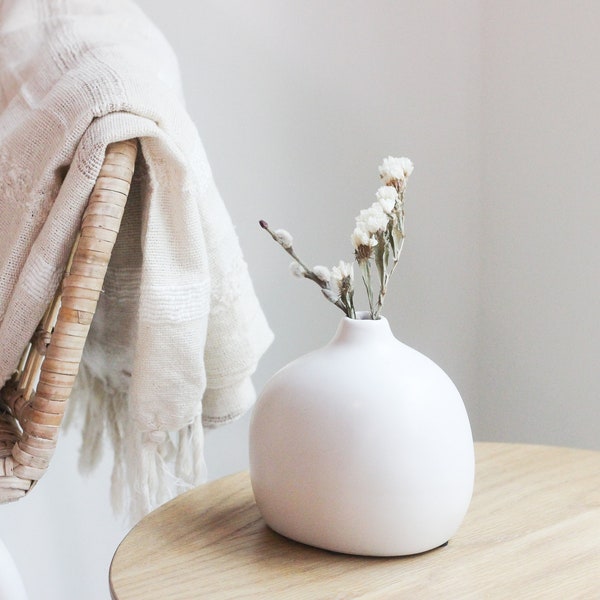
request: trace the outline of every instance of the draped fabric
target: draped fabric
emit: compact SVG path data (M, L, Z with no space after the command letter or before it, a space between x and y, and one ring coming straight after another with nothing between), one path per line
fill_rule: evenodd
M250 377L272 337L256 297L229 214L218 193L199 135L184 106L176 59L161 33L132 2L125 0L0 0L0 380L7 381L58 285L84 209L109 142L138 138L140 149L131 192L83 359L73 400L83 419L82 467L91 468L98 462L105 432L114 449L113 498L116 507L127 508L135 519L204 477L203 428L229 422L244 413L256 398Z

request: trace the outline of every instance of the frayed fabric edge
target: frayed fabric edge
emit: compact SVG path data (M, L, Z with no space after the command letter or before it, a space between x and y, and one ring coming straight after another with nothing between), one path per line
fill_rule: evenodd
M70 428L77 423L82 422L82 442L78 466L82 474L88 474L97 467L102 458L106 434L114 454L110 495L113 511L134 523L160 505L189 489L206 481L207 471L204 456L204 430L200 413L189 424L177 431L138 431L129 415L128 393L118 388L92 370L86 363L82 362L65 425Z

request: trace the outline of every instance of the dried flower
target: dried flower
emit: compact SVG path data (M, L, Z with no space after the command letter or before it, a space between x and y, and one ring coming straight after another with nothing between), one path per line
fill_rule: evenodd
M379 168L379 172L382 179L386 185L395 182L403 182L412 172L414 167L412 161L406 157L396 158L389 156L383 160L382 164Z
M357 228L361 229L370 234L374 234L380 231L384 231L387 227L389 220L389 215L384 211L383 206L378 202L374 202L370 208L361 210L359 214L356 218L356 222Z
M376 201L367 209L361 210L355 220L356 224L351 236L355 258L360 268L368 299L371 319L378 319L383 305L389 279L398 262L405 238L404 221L404 196L407 180L413 170L413 164L407 157L395 158L390 156L385 158L379 169L380 176L384 183L376 192ZM294 275L312 280L320 287L324 297L339 308L350 318L357 318L354 306L354 273L352 263L341 261L330 270L320 265L309 268L298 256L293 247L293 239L290 233L284 229L271 230L266 222L262 220L258 223L279 243L295 261L289 267ZM371 267L374 263L379 279L379 292L376 299L373 293Z
M340 287L345 281L349 283L353 283L354 277L353 264L340 260L338 266L333 266L331 270L331 276L334 281Z
M337 287L339 297L339 301L345 309L344 311L348 317L355 318L355 311L353 301L354 289L353 285L354 279L353 265L344 261L339 261L338 265L331 268L331 276Z
M376 196L377 200L387 214L391 215L398 201L399 197L398 192L395 187L386 185L381 187L377 190Z
M377 245L377 239L371 236L370 233L360 226L357 226L352 233L351 240L356 251L358 248L363 247L370 248Z

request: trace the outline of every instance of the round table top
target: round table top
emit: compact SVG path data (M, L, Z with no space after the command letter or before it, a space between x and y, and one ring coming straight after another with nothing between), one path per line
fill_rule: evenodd
M423 554L396 558L369 558L332 553L293 542L271 531L261 518L253 498L248 473L240 473L203 485L182 495L149 514L125 537L114 555L109 577L112 597L117 600L256 599L310 599L471 598L591 598L600 595L600 452L556 447L512 444L476 443L476 485L471 506L463 524L447 546Z

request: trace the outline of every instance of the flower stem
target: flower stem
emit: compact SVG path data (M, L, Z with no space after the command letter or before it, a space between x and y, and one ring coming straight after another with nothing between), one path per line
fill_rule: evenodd
M372 289L371 278L370 259L363 259L358 261L362 276L363 281L366 289L370 312L374 319L373 294Z
M330 283L323 280L316 275L300 258L296 253L292 245L283 245L281 240L270 228L266 221L260 219L259 225L268 232L271 236L293 259L302 269L302 275L306 278L316 283L321 288L324 293L325 298L345 313L348 317L353 318L350 313L354 314L354 310L352 302L352 296L345 302L335 296L331 289Z
M400 191L400 199L397 212L397 224L395 225L397 234L399 238L399 243L393 257L393 261L389 271L384 271L383 276L381 279L381 285L376 308L372 313L373 319L378 319L384 302L387 291L387 287L389 280L397 265L402 251L405 239L404 218L404 192Z

